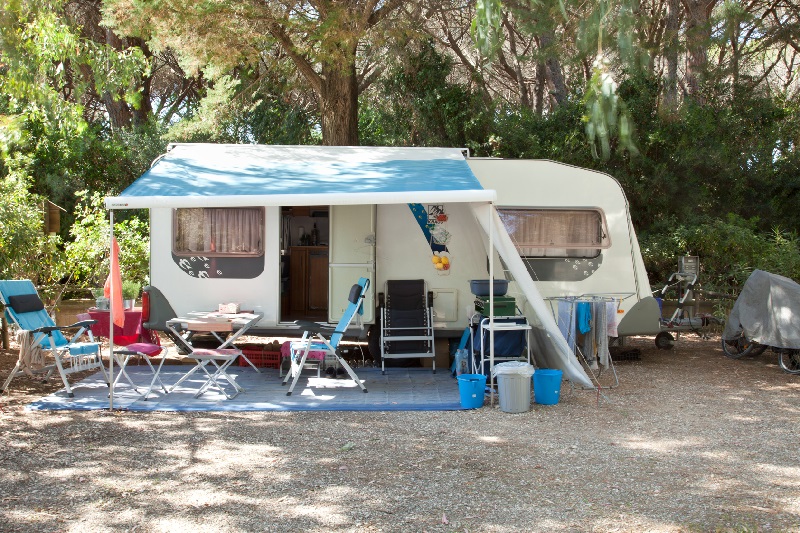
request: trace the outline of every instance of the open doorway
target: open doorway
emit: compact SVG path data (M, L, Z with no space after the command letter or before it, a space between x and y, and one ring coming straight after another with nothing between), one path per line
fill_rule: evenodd
M327 321L328 314L329 252L329 206L284 206L281 210L281 322L288 322L299 320Z

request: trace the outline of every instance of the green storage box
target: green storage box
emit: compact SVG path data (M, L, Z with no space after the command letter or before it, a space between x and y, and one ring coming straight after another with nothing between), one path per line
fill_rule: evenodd
M516 313L516 309L515 298L506 296L494 296L494 316L514 316ZM476 297L475 302L475 310L483 315L488 316L489 312L489 296L484 297Z

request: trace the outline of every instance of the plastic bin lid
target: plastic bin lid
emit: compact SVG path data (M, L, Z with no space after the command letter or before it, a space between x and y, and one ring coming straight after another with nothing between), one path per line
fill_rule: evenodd
M507 362L499 363L494 366L492 374L494 375L503 374L515 374L530 377L534 374L534 368L531 364L521 361L511 361Z

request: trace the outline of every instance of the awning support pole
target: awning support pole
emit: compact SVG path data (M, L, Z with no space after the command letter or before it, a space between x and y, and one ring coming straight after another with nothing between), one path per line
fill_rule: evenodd
M114 348L114 300L116 292L110 283L111 290L109 296L109 381L109 410L113 411L114 393L114 358L113 354ZM113 253L114 229L114 210L109 210L110 218L109 263L110 272Z

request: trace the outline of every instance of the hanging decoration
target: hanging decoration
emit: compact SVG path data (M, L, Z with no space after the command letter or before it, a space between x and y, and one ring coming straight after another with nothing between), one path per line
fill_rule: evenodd
M425 206L421 204L408 204L423 233L426 240L429 244L432 253L431 260L433 266L440 275L448 275L452 265L450 253L447 246L451 240L452 234L445 228L449 217L441 204L433 204Z

